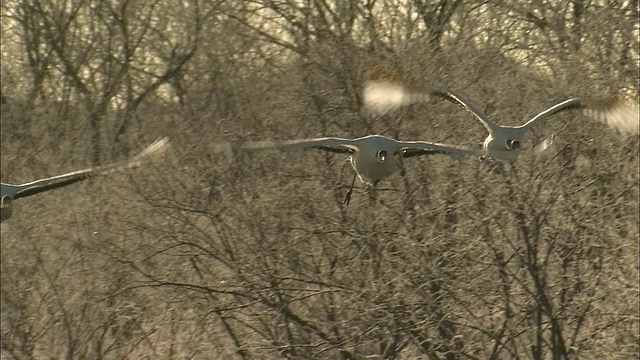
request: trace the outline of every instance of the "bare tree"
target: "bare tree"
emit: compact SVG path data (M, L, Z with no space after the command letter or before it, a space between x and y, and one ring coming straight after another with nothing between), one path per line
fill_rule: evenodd
M313 152L215 153L216 142L382 134L404 140L421 139L479 146L484 128L455 105L436 100L376 117L361 109L361 82L368 76L393 76L402 81L453 87L503 124L513 124L558 100L573 96L600 95L629 85L637 72L637 23L630 18L635 2L520 2L400 1L243 1L166 3L146 0L134 2L21 2L2 5L10 26L3 28L3 40L13 44L3 67L2 167L4 176L28 177L25 171L46 172L57 163L67 164L60 152L90 154L97 163L135 144L135 138L157 133L172 135L172 153L164 163L37 198L2 229L2 354L14 358L62 357L73 358L290 358L479 359L490 358L565 359L571 357L628 358L637 353L638 255L638 136L624 137L575 113L550 121L533 139L556 133L554 145L542 155L523 154L515 165L491 165L439 157L404 159L400 171L373 189L359 188L349 209L341 204L353 172L344 156ZM35 149L24 139L11 137L22 116L29 116ZM13 91L4 82L5 76L31 79ZM91 147L74 149L69 137L91 139ZM53 120L63 115L71 132ZM15 103L29 104L24 114ZM54 147L39 145L46 138Z

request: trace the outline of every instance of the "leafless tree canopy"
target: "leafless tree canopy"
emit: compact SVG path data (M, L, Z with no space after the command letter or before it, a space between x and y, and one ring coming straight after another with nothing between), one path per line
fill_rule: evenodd
M226 154L213 151L218 142L380 134L403 140L422 140L478 147L486 135L482 126L456 105L436 100L376 117L362 109L362 83L369 77L393 77L409 83L450 87L466 95L497 122L511 126L559 101L575 96L598 97L624 91L638 97L638 1L594 0L485 1L437 0L216 0L212 1L106 0L12 0L2 4L1 181L18 183L130 157L156 138L171 136L170 155L148 166L16 201L13 218L2 225L1 274L2 359L500 359L631 359L639 353L638 281L639 193L638 135L625 136L576 112L550 119L531 141L556 133L554 145L539 157L524 153L516 164L490 170L484 164L437 157L405 159L401 170L372 189L358 188L348 209L341 205L353 173L344 156L322 152Z

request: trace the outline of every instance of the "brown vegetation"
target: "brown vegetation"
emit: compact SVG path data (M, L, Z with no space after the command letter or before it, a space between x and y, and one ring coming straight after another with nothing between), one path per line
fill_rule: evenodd
M352 137L380 133L403 140L425 140L479 146L485 129L460 108L444 101L412 106L378 118L361 110L361 81L376 68L412 82L448 86L474 100L481 109L501 123L513 124L570 96L605 96L628 86L638 93L638 1L441 1L156 1L14 1L2 4L2 181L17 183L129 157L157 138L171 136L171 154L161 163L16 201L13 218L2 224L1 273L2 358L192 359L468 359L630 359L639 353L638 336L638 136L624 136L577 113L553 117L539 135L556 133L555 145L540 158L526 154L502 172L489 172L482 164L439 157L405 159L402 170L371 191L357 190L348 209L341 205L353 173L344 157L320 152L238 154L231 157L213 151L216 142L329 136Z

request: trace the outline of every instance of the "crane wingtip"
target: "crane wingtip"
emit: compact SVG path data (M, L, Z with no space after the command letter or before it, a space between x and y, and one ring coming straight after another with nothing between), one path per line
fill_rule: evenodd
M605 123L609 126L616 129L625 134L639 134L639 107L637 102L626 96L617 94L607 98L591 101L586 106L585 111L587 115Z

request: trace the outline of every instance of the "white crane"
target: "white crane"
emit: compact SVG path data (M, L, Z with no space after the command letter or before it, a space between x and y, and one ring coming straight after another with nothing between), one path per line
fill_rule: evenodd
M444 154L459 158L471 158L482 154L481 150L476 150L443 144L420 141L412 141L404 142L380 135L371 135L355 139L335 138L321 138L281 141L246 142L238 145L224 144L217 145L215 150L230 152L237 150L248 150L277 149L285 151L315 149L338 153L348 154L351 164L355 171L353 181L344 201L345 206L349 204L356 177L359 177L362 182L373 187L381 180L393 174L397 169L397 161L395 156L401 156L405 158L422 155Z
M13 201L21 198L38 194L50 190L73 184L87 179L92 177L139 166L144 159L150 156L161 153L168 145L168 138L166 137L153 143L140 153L130 160L76 171L48 178L38 180L18 185L4 183L0 183L1 202L0 215L0 221L3 221L11 217L13 210Z
M366 108L382 114L387 112L394 108L410 104L426 101L432 96L440 97L461 105L477 119L482 123L489 133L483 144L485 154L481 159L487 158L506 161L515 161L520 153L522 145L528 134L529 129L534 125L538 124L548 117L563 111L574 109L580 109L587 115L610 126L624 133L638 133L638 104L618 97L613 97L605 100L595 101L579 98L572 98L559 103L539 113L521 126L505 126L497 124L491 120L471 103L452 91L432 88L411 88L392 82L384 80L366 81L364 91L364 103ZM551 144L553 138L549 138L537 148L542 151Z

